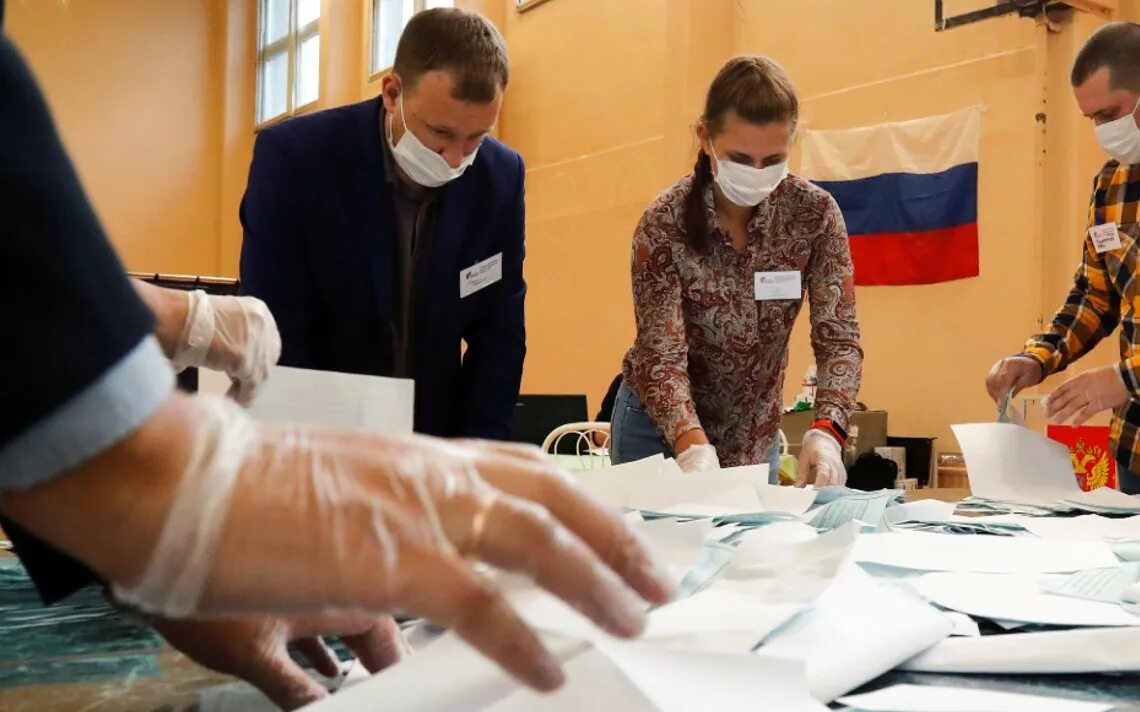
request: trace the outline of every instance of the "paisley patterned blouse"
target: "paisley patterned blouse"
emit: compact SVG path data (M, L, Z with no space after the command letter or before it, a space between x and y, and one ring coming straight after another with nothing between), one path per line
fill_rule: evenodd
M747 227L749 241L746 250L737 253L716 215L711 184L705 189L704 202L713 245L709 255L698 254L685 245L684 202L691 189L692 175L683 179L656 199L645 212L633 236L632 277L637 336L624 361L624 377L671 448L683 433L703 427L724 467L766 462L780 427L789 338L806 293L810 302L811 335L818 371L816 414L845 428L861 383L863 355L856 316L852 266L846 230L839 208L828 193L792 174L756 209ZM757 300L753 285L756 273L799 271L803 290L799 299Z

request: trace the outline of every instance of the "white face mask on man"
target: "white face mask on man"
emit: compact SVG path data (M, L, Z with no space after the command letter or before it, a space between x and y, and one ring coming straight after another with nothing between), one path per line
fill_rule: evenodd
M400 103L400 113L404 128L404 133L398 142L393 142L393 133L392 122L395 118L390 115L387 130L387 138L395 159L401 170L413 181L422 186L432 188L441 186L460 177L475 160L478 148L463 158L459 166L453 168L443 156L424 145L408 128L401 94L399 99Z
M1121 163L1127 165L1140 164L1140 126L1138 126L1134 115L1140 107L1140 99L1132 111L1119 118L1096 127L1096 136L1101 147L1111 156Z
M715 179L726 199L736 205L743 207L754 207L770 196L779 185L788 176L789 166L787 161L759 169L731 161L719 159L710 141L709 145L717 165Z

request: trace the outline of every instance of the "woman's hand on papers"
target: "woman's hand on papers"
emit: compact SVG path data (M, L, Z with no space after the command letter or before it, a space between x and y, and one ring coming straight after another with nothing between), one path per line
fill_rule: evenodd
M847 473L842 460L842 449L840 443L828 433L817 429L813 429L806 432L803 438L800 455L798 461L797 487L804 487L812 480L817 487L846 485Z
M720 470L720 465L717 452L714 446L710 444L693 444L678 454L676 461L681 470L686 473L698 473L707 471Z

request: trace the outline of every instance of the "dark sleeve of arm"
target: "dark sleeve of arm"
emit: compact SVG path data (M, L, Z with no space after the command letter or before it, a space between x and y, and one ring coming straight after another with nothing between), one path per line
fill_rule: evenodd
M0 517L0 524L29 575L45 605L50 605L86 587L100 581L93 572L84 564L48 544L5 517Z
M304 247L299 209L301 204L297 189L298 174L288 155L287 146L272 129L258 134L246 190L241 204L240 215L244 236L241 254L240 273L242 293L260 298L267 304L277 323L282 341L281 365L306 368L314 367L313 321L315 308Z
M492 287L494 298L484 300L479 318L466 336L467 346L462 368L463 390L463 436L507 440L511 438L514 410L517 403L526 348L525 339L524 308L526 285L523 275L525 220L524 193L525 169L521 157L518 161L517 187L514 192L506 227L506 243L503 250L503 280Z
M138 380L137 375L152 366L144 346L155 319L135 293L101 227L59 139L46 104L22 58L7 38L0 34L0 303L8 305L5 330L8 334L0 353L0 460L18 465L0 467L0 489L26 487L49 479L111 445L133 429L165 395L162 378ZM43 596L74 589L91 580L85 567L6 523ZM98 412L111 423L108 428L93 427L83 413ZM123 396L121 383L133 383L149 393Z

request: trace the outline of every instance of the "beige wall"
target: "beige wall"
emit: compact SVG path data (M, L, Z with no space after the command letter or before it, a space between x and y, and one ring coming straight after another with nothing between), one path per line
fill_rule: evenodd
M219 268L219 191L223 73L221 45L224 7L222 0L166 0L157 3L134 0L76 0L68 4L27 0L7 3L6 29L26 56L47 95L67 147L107 231L129 269L212 274Z
M739 52L763 52L782 62L799 85L807 128L839 128L939 113L978 103L986 106L980 174L981 278L947 284L904 288L860 288L858 298L867 355L864 402L891 410L894 433L939 436L951 450L950 422L993 418L981 381L994 358L1014 350L1062 300L1079 253L1090 178L1103 158L1071 97L1066 76L1072 55L1101 19L1080 13L1054 33L1030 20L1005 17L942 33L933 33L930 3L892 0L798 0L792 3L763 0L554 0L520 14L511 0L464 0L502 27L512 56L512 80L498 134L524 155L528 165L529 356L523 383L527 392L586 392L596 405L633 336L627 257L631 232L647 202L690 169L696 150L690 132L708 82L724 60ZM53 3L9 2L9 29L39 74L81 173L114 241L132 269L237 275L241 236L237 213L254 141L256 0L74 0L66 10ZM323 0L321 108L374 96L379 84L367 74L369 0ZM810 359L805 318L793 338L789 396ZM1140 19L1140 0L1120 0L1120 16ZM1092 363L1114 359L1114 342L1099 349Z
M981 276L977 279L923 287L858 289L867 359L862 401L890 411L895 434L939 436L945 449L954 449L949 423L994 418L994 409L984 393L983 377L995 359L1014 350L1061 301L1078 257L1090 179L1103 159L1084 120L1075 109L1067 83L1067 68L1078 45L1101 20L1081 14L1054 34L1030 20L1007 17L935 34L931 4L890 0L799 0L793 4L753 0L697 2L650 0L605 4L555 0L530 13L508 16L506 29L516 73L505 113L505 137L528 161L529 345L524 391L587 392L595 403L616 370L633 334L628 268L629 235L648 199L689 170L695 150L688 132L712 73L733 53L766 53L784 64L800 88L807 128L841 128L947 112L974 104L985 105L980 181ZM806 318L793 336L788 400L811 358ZM1111 358L1111 344L1097 356Z

